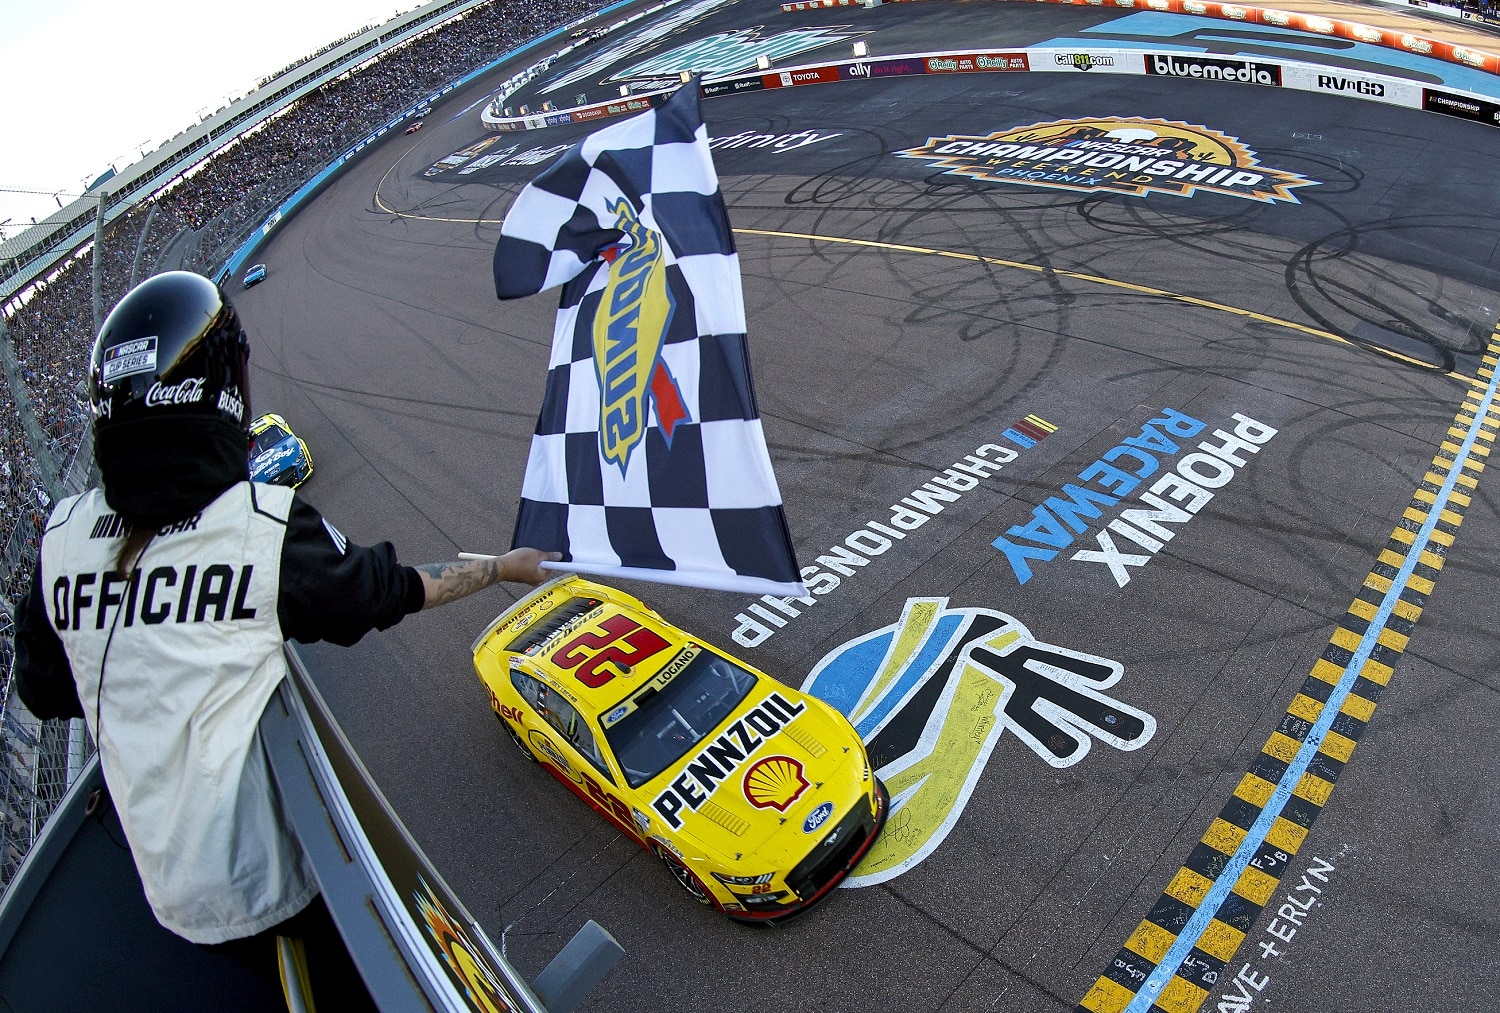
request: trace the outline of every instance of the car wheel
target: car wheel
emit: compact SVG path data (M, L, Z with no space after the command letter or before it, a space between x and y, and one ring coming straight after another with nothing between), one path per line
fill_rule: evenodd
M496 717L518 749L528 762L535 763L539 762L533 751L527 746L522 738L511 725L496 713Z
M657 845L654 850L679 886L698 903L707 906L717 906L712 896L696 875L674 856Z

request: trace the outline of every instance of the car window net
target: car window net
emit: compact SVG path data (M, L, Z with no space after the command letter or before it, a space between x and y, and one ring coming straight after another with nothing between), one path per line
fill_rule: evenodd
M252 448L252 453L258 455L270 449L290 435L284 430L275 426L271 426L254 437Z
M570 622L600 605L602 600L592 597L574 597L549 612L539 621L530 625L507 645L507 651L532 655L549 639Z
M636 708L604 733L631 787L639 787L678 760L715 730L742 702L756 683L756 676L723 658L704 650L679 675L659 691L647 690L635 698Z

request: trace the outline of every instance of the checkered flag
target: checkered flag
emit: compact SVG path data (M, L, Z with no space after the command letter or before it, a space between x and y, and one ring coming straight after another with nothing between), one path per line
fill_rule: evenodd
M561 569L748 593L805 596L751 385L738 259L701 116L697 82L681 88L662 106L589 135L521 191L505 219L493 261L497 296L509 300L563 284L544 398L527 465L513 545L562 551Z

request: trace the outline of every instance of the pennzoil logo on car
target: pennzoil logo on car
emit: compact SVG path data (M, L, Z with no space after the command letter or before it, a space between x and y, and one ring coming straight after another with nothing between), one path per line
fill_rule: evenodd
M777 755L760 759L746 773L743 784L745 796L756 808L772 808L779 812L783 812L800 797L809 785L802 764L794 758L782 755Z
M530 730L528 737L530 744L556 766L565 771L571 771L572 766L556 745L544 734L535 730Z
M778 692L772 692L756 706L745 712L705 746L688 762L684 770L652 801L652 806L672 830L683 825L679 814L684 807L697 811L722 783L731 779L757 749L806 709L806 704L790 702ZM746 785L747 798L750 790Z
M952 134L930 138L921 146L894 152L900 157L924 160L948 174L989 182L1016 184L1095 193L1122 193L1141 197L1154 192L1186 197L1202 190L1265 203L1300 203L1291 189L1319 183L1302 175L1261 165L1255 153L1237 139L1211 129L1178 121L1137 117L1052 120L980 135Z

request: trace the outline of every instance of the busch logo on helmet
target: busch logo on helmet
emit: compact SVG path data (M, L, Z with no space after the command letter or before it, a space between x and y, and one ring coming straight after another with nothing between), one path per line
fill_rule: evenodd
M243 421L245 409L238 388L225 388L220 394L217 405L219 410L231 415L238 421Z

